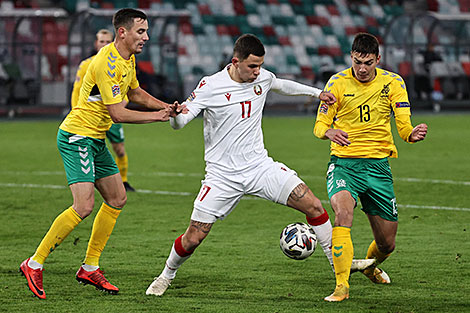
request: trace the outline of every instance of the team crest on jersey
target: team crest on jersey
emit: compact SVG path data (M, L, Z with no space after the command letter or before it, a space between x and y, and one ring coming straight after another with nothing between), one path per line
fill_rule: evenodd
M399 108L410 107L410 103L408 102L396 102L395 104L396 108Z
M117 84L116 84L111 87L112 91L113 97L116 97L119 93L120 95L120 86Z
M327 114L328 110L328 105L326 104L321 104L319 111L320 113Z
M262 93L262 89L260 85L256 85L252 88L254 88L254 93L257 95L261 95Z
M390 89L389 85L392 83L389 83L385 85L384 86L381 92L381 97L388 97L389 91L390 93Z
M191 102L196 98L196 94L193 92L191 92L191 93L186 100L186 102Z

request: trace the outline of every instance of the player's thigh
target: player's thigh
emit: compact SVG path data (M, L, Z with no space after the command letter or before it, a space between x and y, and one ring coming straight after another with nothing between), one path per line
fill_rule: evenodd
M57 144L59 152L62 158L67 179L69 185L81 182L89 182L94 183L96 178L94 165L95 165L96 148L99 148L99 142L94 142L91 138L84 136L73 134L59 129L57 136ZM104 140L101 145L105 145Z
M120 176L119 171L114 159L105 144L99 146L96 150L94 160L95 176L97 180L110 176L117 174ZM122 179L121 182L122 185Z
M383 219L393 222L398 221L398 215L397 204L393 186L393 179L387 159L379 162L375 162L370 165L367 170L369 175L368 187L367 191L360 195L361 202L363 207L362 210L369 215L375 215L379 216Z
M125 138L124 137L124 132L122 124L117 124L113 123L110 128L106 133L106 137L108 138L111 143L120 143L124 142Z
M347 191L354 199L357 203L358 194L367 189L366 183L367 179L362 171L362 165L359 160L345 159L332 156L328 165L327 176L327 190L330 201L336 193L343 191Z
M122 179L119 173L97 179L95 185L98 190L106 203L116 208L121 208L126 204L127 198L125 188L122 182Z
M223 219L228 216L240 201L244 194L243 186L239 183L224 177L224 175L215 175L207 172L205 179L201 183L201 188L194 202L194 209L191 218L192 220L205 223L213 223L218 219Z
M300 188L296 200L296 205L299 205L306 193L310 191L303 181L298 177L296 172L282 163L273 161L272 159L268 158L263 164L250 174L249 179L249 183L246 184L247 188L247 194L257 196L280 204L287 205L289 197L296 187L303 184L305 187Z

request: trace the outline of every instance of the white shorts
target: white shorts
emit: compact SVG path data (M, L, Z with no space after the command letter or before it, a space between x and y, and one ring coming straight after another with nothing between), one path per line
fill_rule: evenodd
M194 202L194 207L191 219L197 221L205 223L213 223L218 219L223 219L229 215L244 195L251 195L256 196L282 204L286 205L289 196L293 189L303 182L297 175L296 172L281 163L273 161L271 158L268 158L252 170L236 174L217 171L208 171L204 179L199 193Z

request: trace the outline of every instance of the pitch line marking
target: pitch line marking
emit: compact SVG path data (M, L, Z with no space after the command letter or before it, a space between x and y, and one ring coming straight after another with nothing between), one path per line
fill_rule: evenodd
M69 187L63 185L37 184L27 184L5 183L0 183L0 187L21 188L29 188L52 189L66 189ZM429 206L406 204L399 204L398 207L416 209L424 209L441 210L462 211L466 211L470 212L470 208L451 207L435 206ZM198 193L186 192L181 192L165 191L157 190L137 189L136 191L140 193L153 194L159 195L180 196L191 196L195 197ZM244 196L242 200L266 200L261 198L253 196ZM330 202L327 200L321 200L322 203L328 204Z
M443 180L439 179L427 179L408 177L394 177L394 181L409 182L444 184L457 185L470 186L470 181ZM145 177L152 176L175 177L196 177L203 178L205 173L190 173L168 172L159 172L139 173L135 173L129 172L127 176L141 176ZM62 175L65 173L62 171L34 171L30 172L22 171L0 171L0 174L15 175L29 175L27 176L35 175L39 176L58 175ZM324 180L326 176L310 175L301 175L300 178L317 179Z

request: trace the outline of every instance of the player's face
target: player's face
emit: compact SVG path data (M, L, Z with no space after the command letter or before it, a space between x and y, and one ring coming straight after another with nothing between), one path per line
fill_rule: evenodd
M237 75L239 79L239 82L253 82L257 78L260 73L260 69L264 62L264 56L257 56L250 54L247 58L240 62L238 58L234 58L232 61L234 67L235 67Z
M351 55L352 62L352 66L356 79L364 83L372 81L375 78L376 72L375 70L377 65L379 64L380 58L380 54L378 57L374 54L361 55L360 53L356 52L352 52Z
M98 51L103 47L112 42L112 35L110 34L99 33L98 35L97 33L97 38L95 42L95 46L97 52Z
M141 53L145 42L149 40L148 33L147 35L148 28L148 24L147 20L144 20L139 18L135 18L133 27L129 30L125 30L125 37L124 42L125 40L126 45L131 53L136 54Z

